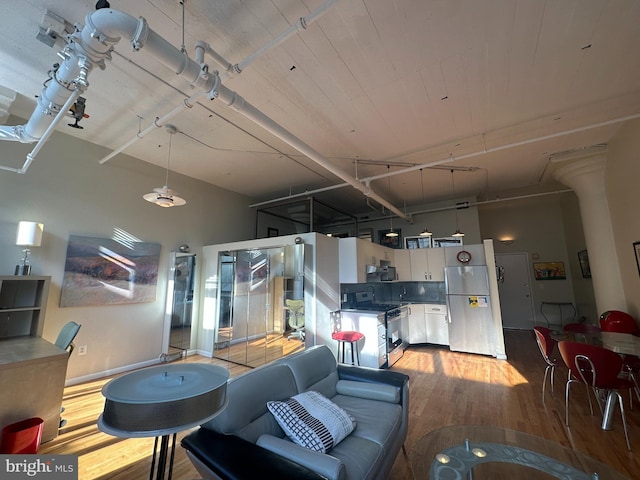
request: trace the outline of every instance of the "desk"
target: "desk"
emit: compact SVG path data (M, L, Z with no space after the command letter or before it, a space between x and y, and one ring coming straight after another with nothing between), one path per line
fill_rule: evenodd
M55 438L58 433L67 366L69 353L40 337L29 336L7 338L0 340L0 406L0 427L22 420L38 416L44 420L42 443Z
M463 479L467 478L466 474L472 467L474 480L490 479L494 480L524 478L528 480L556 478L570 478L574 480L592 480L592 474L597 473L601 479L618 480L628 480L628 478L606 465L590 457L543 438L512 430L486 426L472 426L462 425L441 428L427 434L417 441L411 459L411 469L416 480L440 480L455 478ZM441 463L437 458L446 460L442 455L449 457L448 463Z

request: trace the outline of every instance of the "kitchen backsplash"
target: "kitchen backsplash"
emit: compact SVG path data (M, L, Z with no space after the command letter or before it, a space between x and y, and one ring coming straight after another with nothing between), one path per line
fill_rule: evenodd
M363 283L347 284L341 284L341 308L356 308L355 294L365 292L373 294L373 302L379 304L412 303L446 304L445 283L441 282L426 281L422 282L414 281L402 281L398 282Z

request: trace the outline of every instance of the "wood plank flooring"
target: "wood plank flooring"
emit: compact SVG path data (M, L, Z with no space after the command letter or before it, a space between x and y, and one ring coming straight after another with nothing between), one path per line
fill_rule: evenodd
M624 398L633 453L627 451L619 411L614 416L613 431L601 431L598 415L590 416L584 389L572 387L571 430L567 430L564 424L564 385L567 370L559 368L556 373L555 392L553 399L547 391L546 404L541 402L541 387L545 366L531 332L507 331L505 335L508 360L502 361L488 357L451 352L447 349L429 346L411 346L393 369L410 375L410 427L405 444L409 459L399 453L389 480L412 480L409 458L415 443L423 435L442 426L467 424L490 425L518 430L554 441L591 456L611 466L632 479L640 478L640 406L636 401L635 410L629 409L628 395ZM40 453L79 455L79 480L142 480L148 478L154 439L119 439L100 432L95 424L104 404L101 389L108 379L101 380L66 388L63 404L65 408L64 417L68 422L57 438L41 446ZM200 478L179 445L176 450L173 479L189 480ZM199 356L192 356L180 361L213 363L227 367L233 376L241 374L247 367Z

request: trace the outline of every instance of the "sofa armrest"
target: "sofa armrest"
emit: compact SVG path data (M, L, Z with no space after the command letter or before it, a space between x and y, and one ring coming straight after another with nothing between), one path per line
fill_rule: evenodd
M402 389L391 385L386 384L347 380L339 380L336 384L336 390L338 394L354 397L374 400L397 404L401 401Z
M311 450L298 445L288 440L279 438L268 434L262 434L256 444L274 453L290 459L295 459L295 462L300 464L331 480L343 480L346 476L346 468L342 461L329 455Z
M397 387L401 390L405 387L409 380L409 376L401 373L388 370L379 370L368 368L364 368L350 365L338 364L337 369L339 380L345 380L385 384Z
M218 477L223 480L241 480L253 478L272 478L298 480L321 480L326 478L312 470L259 446L232 435L225 435L202 427L182 438L181 445L187 450Z

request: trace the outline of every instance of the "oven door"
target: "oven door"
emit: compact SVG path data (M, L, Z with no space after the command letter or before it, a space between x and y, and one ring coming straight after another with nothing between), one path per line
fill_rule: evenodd
M391 351L398 347L402 345L402 325L401 318L402 317L398 316L392 319L388 319L386 323L386 335L388 350Z
M387 364L387 368L389 368L399 360L403 355L404 351L401 330L402 325L401 316L397 316L391 319L387 319L386 326L386 332Z

